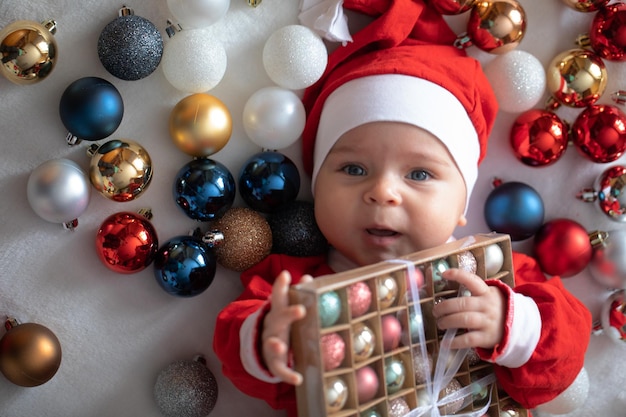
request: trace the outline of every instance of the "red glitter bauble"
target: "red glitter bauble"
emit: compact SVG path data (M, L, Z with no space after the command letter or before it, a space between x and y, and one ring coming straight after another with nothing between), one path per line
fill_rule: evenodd
M546 273L552 275L558 275L562 277L567 277L572 276L582 271L589 263L592 257L593 252L588 233L583 226L572 220L561 218L546 222L538 231L535 236L534 243L534 252L541 269Z
M512 126L510 133L510 142L516 157L525 164L531 166L544 166L552 164L559 159L566 150L568 139L568 128L562 120L554 113L546 110L536 109L531 109L519 115Z
M621 110L614 106L610 105L591 105L586 108L577 118L572 127L571 131L572 141L581 154L595 162L600 163L607 163L617 160L626 150L626 116Z
M591 46L598 55L609 60L622 61L626 60L626 4L621 2L617 2L600 8L594 17L589 35Z
M106 267L118 273L131 274L142 270L152 263L158 249L158 243L156 231L148 219L142 215L130 212L121 212L109 216L101 225L97 232L96 241L96 250L99 257Z

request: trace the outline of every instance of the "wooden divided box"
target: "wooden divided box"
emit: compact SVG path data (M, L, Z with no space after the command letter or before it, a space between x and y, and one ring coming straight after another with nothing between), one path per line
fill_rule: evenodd
M471 271L484 279L498 279L513 287L511 243L508 235L491 233L474 235L394 260L317 278L311 282L293 286L290 291L290 303L305 305L307 316L293 325L292 342L295 369L304 376L304 382L296 388L299 417L400 417L425 404L425 392L432 380L443 333L437 327L431 313L433 305L443 298L459 296L458 284L441 279L440 271L456 266ZM466 413L485 408L485 416L496 417L503 415L527 417L527 413L493 382L467 397L466 404L452 403L440 408L441 415ZM439 398L462 388L491 373L491 365L480 360L471 350L464 358L452 381L441 391ZM423 368L430 369L430 375L426 375Z

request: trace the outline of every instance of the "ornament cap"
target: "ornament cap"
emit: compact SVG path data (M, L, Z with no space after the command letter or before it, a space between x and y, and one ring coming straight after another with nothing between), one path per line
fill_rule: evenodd
M260 5L262 1L263 0L247 0L248 5L252 7L256 7Z
M15 327L19 325L20 323L16 318L8 316L9 317L6 317L4 326L7 331L8 331Z
M70 231L74 231L78 226L78 219L74 219L63 223L63 228L66 230Z
M138 214L144 217L148 220L150 220L153 218L153 214L151 208L141 208L138 210Z
M124 5L120 8L118 13L118 17L129 16L131 16L135 14L133 9Z
M591 41L590 37L588 33L584 33L577 36L575 43L582 48L590 48L591 46Z
M169 19L168 18L166 22L167 24L165 31L168 36L168 38L172 38L176 33L181 31L183 29L182 28L180 24L175 24Z
M217 230L213 230L206 233L202 236L202 239L203 243L207 244L210 248L216 247L222 244L224 240L224 235L221 231Z
M465 49L473 45L472 41L468 33L466 32L462 32L464 33L459 34L453 44L456 48L461 49Z
M626 104L626 90L620 90L613 92L611 95L612 100L617 104L622 106Z
M593 249L596 249L607 246L607 240L609 237L609 233L605 231L600 231L596 230L589 233L589 238Z
M52 19L48 19L48 20L43 21L42 24L52 35L56 34L57 28L57 23L56 21Z
M82 140L69 131L66 136L66 141L69 147L73 146L78 145Z
M91 158L95 156L100 146L100 145L97 144L95 143L89 146L86 151L87 156Z
M593 189L589 188L585 188L576 194L576 198L582 201L587 202L592 202L596 201L598 197L597 192Z

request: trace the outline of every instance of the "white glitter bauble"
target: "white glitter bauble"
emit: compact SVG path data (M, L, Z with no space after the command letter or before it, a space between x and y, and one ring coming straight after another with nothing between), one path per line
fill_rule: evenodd
M170 11L178 23L184 28L199 28L209 26L221 19L228 11L230 4L230 0L167 0L167 4Z
M501 110L510 113L521 113L534 107L542 97L546 88L546 73L540 61L530 53L519 50L514 50L498 56L484 66L484 72L492 86Z
M263 51L263 65L268 75L273 82L284 88L295 90L306 88L315 83L322 75L326 67L328 58L328 52L320 36L307 27L300 25L289 25L276 30L266 41Z
M582 368L580 372L572 384L564 391L552 400L537 407L537 410L548 413L557 415L569 413L577 409L583 405L588 397L589 385L589 379L585 368Z
M189 93L203 93L215 87L222 79L225 73L227 64L227 56L224 47L210 35L206 29L192 29L179 31L165 43L163 56L161 64L165 78L178 90Z

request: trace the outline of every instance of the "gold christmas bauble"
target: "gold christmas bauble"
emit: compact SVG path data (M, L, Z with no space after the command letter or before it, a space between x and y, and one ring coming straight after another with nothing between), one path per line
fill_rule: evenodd
M522 40L525 34L526 28L526 15L524 10L518 1L514 0L490 0L476 2L471 11L467 26L467 32L473 44L483 50L490 53L497 54L502 54L510 51L516 48Z
M0 30L0 56L2 60L0 71L7 79L16 84L31 84L41 81L49 75L56 65L58 58L58 49L56 41L53 35L56 30L56 22L51 20L41 23L24 20L17 20Z
M228 142L232 133L232 117L226 105L216 97L203 93L189 95L177 103L171 112L169 122L170 135L175 145L183 152L194 157L207 157L221 150Z
M45 383L55 375L60 365L62 355L60 342L54 333L45 326L34 323L19 324L15 323L11 325L7 324L10 328L0 341L0 371L12 383L25 387L34 387Z
M577 108L586 107L595 103L605 91L607 84L607 70L601 58L591 51L583 49L570 49L559 54L548 64L546 71L547 90L558 103Z
M146 190L150 183L153 174L151 158L147 151L139 143L126 139L110 140L101 146L94 145L88 150L91 157L89 173L91 183L102 195L114 201L123 202L134 200Z

